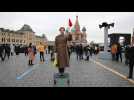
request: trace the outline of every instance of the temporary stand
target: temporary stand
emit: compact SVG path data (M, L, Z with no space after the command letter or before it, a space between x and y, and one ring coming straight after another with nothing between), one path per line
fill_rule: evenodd
M62 86L62 85L65 86L65 84L70 85L69 73L63 73L62 75L59 73L55 73L54 76L54 85L57 86L55 85L59 86L57 85Z

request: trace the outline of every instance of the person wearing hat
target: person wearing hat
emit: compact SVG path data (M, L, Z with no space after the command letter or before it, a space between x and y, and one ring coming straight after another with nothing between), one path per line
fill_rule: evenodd
M55 41L55 47L56 51L55 49L56 53L57 61L57 66L60 74L63 75L64 72L66 67L69 67L69 58L67 46L67 41L71 41L72 39L72 35L69 33L65 34L64 31L65 33L65 28L63 27L61 27L59 28L60 34L56 36Z

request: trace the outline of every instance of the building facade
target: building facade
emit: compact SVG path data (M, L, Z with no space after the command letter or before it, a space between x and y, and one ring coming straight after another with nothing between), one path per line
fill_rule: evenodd
M112 33L107 36L110 38L110 42L109 44L110 48L114 43L120 43L122 46L131 45L131 33ZM122 42L121 44L120 42L120 37L123 37Z
M21 29L17 31L13 31L8 29L0 28L0 44L16 44L29 45L29 43L31 43L35 45L37 45L41 42L44 43L44 41L47 41L47 38L43 36L39 36L35 35L35 33L29 25L24 24L24 25Z
M71 44L81 44L79 43L84 44L86 45L87 43L87 36L86 29L84 26L81 31L80 29L80 26L78 18L78 16L76 16L76 20L74 25L71 30L72 38ZM68 32L67 30L66 32Z

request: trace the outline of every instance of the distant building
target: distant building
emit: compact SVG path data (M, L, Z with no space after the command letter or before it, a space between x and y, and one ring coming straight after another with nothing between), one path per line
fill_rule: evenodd
M82 43L83 44L87 44L87 38L86 40L87 36L86 29L84 26L81 31L80 29L80 24L79 26L78 16L76 16L76 20L74 25L71 30L72 37L72 41L69 43L74 44L78 44ZM67 30L66 32L68 32Z
M35 35L35 33L29 25L24 24L22 28L19 30L15 31L7 29L1 28L0 29L0 44L6 44L4 43L9 44L16 44L29 45L29 43L31 43L35 45L37 45L41 42L44 43L44 41L48 41L47 40L46 36L39 36Z
M123 46L128 45L132 44L131 43L131 33L112 33L107 36L110 38L110 48L112 44L116 43L120 43L120 37L122 37L122 44Z

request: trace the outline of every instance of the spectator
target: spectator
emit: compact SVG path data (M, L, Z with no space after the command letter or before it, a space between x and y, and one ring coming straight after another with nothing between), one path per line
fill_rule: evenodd
M114 43L111 47L112 60L114 60L112 61L116 60L117 47L116 43L115 45Z
M118 42L117 47L117 51L116 56L116 60L119 61L119 57L122 63L122 48L120 44Z
M33 65L34 53L34 51L32 47L32 43L30 43L28 49L29 61L28 65L29 63L29 65Z
M10 45L11 51L11 56L15 55L14 54L14 45L12 44Z
M82 44L80 44L79 49L79 57L81 61L83 58L83 48Z
M5 53L9 60L11 50L10 46L7 44L6 43L5 49Z
M5 59L5 55L6 57L5 52L5 45L3 43L0 47L0 56L2 61L6 60Z
M28 47L26 46L25 45L24 50L25 56L28 56Z
M76 55L78 61L79 58L79 45L76 45L75 51L76 49Z
M129 65L129 74L128 78L133 78L133 72L134 60L134 46L133 46L128 49L128 53Z
M41 42L38 48L39 53L40 51L40 62L44 62L45 61L44 56L45 51L46 47L46 45L43 45Z
M85 47L85 53L86 59L84 60L89 61L90 50L89 45Z
M128 65L129 63L128 55L128 51L130 47L130 46L127 45L125 48L125 53L124 51L125 55L125 64Z

